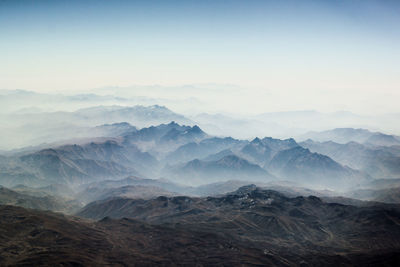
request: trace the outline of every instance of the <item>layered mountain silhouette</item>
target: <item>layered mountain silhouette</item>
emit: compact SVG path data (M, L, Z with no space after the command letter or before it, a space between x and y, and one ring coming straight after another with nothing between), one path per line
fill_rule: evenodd
M67 145L49 149L45 149L32 153L25 154L20 156L15 156L5 159L13 163L4 166L4 172L0 174L1 183L6 186L14 186L20 184L24 184L32 186L55 184L68 184L73 185L86 183L102 179L113 178L121 178L130 175L145 174L151 174L151 170L158 165L157 160L147 152L143 152L133 145L122 145L118 142L113 140L98 143L93 142L82 145Z
M68 140L80 138L107 137L114 137L117 135L121 135L126 132L135 130L135 127L127 125L128 124L141 128L168 122L173 121L194 126L195 123L183 116L174 112L163 106L156 105L148 106L117 106L98 106L80 109L72 112L61 111L53 112L16 113L4 115L0 118L6 120L8 127L3 129L4 141L0 141L0 148L10 148L39 145L43 143L56 143L64 140Z
M340 140L357 139L361 144L354 141L342 143L307 140L298 144L294 139L256 138L250 141L210 135L197 126L182 125L173 121L155 126L140 128L124 122L102 124L85 128L104 136L69 141L3 153L0 157L0 184L7 187L0 187L0 265L131 265L172 265L178 262L187 265L213 266L222 263L230 265L287 266L395 265L399 261L400 241L400 182L395 179L376 179L381 178L395 178L399 173L400 146L395 145L397 137L361 130L337 129L325 134ZM116 120L120 113L155 116L163 108L155 106L153 112L147 108L125 109L111 107L80 110L77 114L95 120L98 113L105 116L104 120ZM53 213L48 210L75 215L70 216Z
M208 135L197 126L186 126L173 122L139 129L126 124L111 125L102 127L121 127L129 131L118 136L97 141L90 141L79 144L57 146L36 151L29 150L14 153L7 157L0 157L0 184L11 187L21 184L35 187L56 184L66 184L72 186L76 186L106 179L119 179L132 175L141 177L158 178L162 177L177 182L195 185L231 180L266 182L273 180L291 180L309 186L313 185L319 188L344 188L360 184L369 178L367 169L354 170L349 167L344 166L325 155L314 153L299 146L294 139L256 138L250 142L245 140L239 140L228 137L213 137Z
M352 185L359 185L371 179L367 175L347 167L341 165L325 155L310 152L310 150L299 146L278 152L268 165L268 168L276 174L298 182L302 182L310 186L312 185L316 186L321 185L322 187L327 186L338 189L341 188L345 188Z
M378 147L365 145L354 142L350 142L345 144L341 144L330 141L326 142L317 142L310 140L308 140L299 144L302 146L308 148L312 151L320 153L328 156L340 163L365 172L376 178L395 178L400 177L400 153L399 155L400 149L396 147L386 147L380 146Z
M229 137L222 138L218 137L211 137L203 140L199 142L191 142L183 145L179 147L167 155L166 160L169 163L175 163L188 161L196 159L201 159L212 155L220 152L227 149L235 149L241 147L249 142L244 140L239 140Z
M319 132L311 132L301 135L299 139L303 140L310 139L321 142L331 141L343 144L350 142L365 143L379 146L383 146L400 145L400 137L398 136L390 135L378 132L372 132L368 130L364 129L344 128L336 128L336 129Z
M290 139L282 140L276 139L269 137L267 137L262 139L256 138L249 143L241 149L241 152L255 162L263 166L269 162L279 151L286 150L298 146L294 139Z
M269 172L255 164L250 163L246 160L235 155L228 155L214 161L205 161L197 159L190 161L183 165L174 166L166 169L167 175L170 175L174 179L176 179L182 183L189 184L206 184L218 180L220 181L233 179L244 180L252 179L255 181L268 181L274 178Z

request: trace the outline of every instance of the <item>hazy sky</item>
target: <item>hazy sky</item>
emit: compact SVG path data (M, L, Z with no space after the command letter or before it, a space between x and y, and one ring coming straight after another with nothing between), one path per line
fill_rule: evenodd
M273 105L273 110L315 109L328 111L339 110L349 110L360 113L383 112L399 112L400 86L400 1L371 1L367 0L327 1L203 1L36 1L0 0L0 89L24 89L40 91L67 90L76 90L108 86L149 85L158 84L167 86L204 83L231 84L240 86L244 91L232 92L240 100L242 93L246 101L243 110L252 109L272 111L267 105ZM233 111L238 101L224 102L224 106ZM209 92L199 90L196 94L201 95ZM230 93L223 89L221 95Z

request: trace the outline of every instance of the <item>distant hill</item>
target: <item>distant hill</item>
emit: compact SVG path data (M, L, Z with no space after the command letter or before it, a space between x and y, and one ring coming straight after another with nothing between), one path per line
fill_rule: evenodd
M114 197L142 198L147 199L163 195L164 196L169 196L186 193L190 193L192 189L188 187L181 186L165 180L155 179L149 179L134 177L133 176L118 180L106 180L92 183L82 186L74 198L82 202L87 203L94 201Z
M400 137L392 135L389 135L378 132L372 132L368 130L364 129L344 128L336 128L336 129L319 132L309 132L305 134L298 137L299 140L304 140L311 139L315 141L322 142L332 141L334 142L343 144L351 142L364 143L370 144L378 146L385 146L400 145Z
M348 192L347 195L350 197L363 200L374 201L388 203L395 203L400 204L400 185L398 185L393 187L380 189L376 189L372 188L368 189L359 189Z
M400 138L397 136L390 135L381 133L375 133L369 137L364 143L369 144L380 146L387 146L400 145Z
M0 148L8 149L19 148L25 146L35 146L44 143L52 143L59 142L63 140L92 137L113 137L121 135L128 132L135 131L135 127L143 128L173 121L188 125L196 124L182 115L176 113L163 106L156 105L148 106L134 105L136 106L114 106L98 106L81 109L71 112L62 111L52 112L19 113L5 114L0 115L0 121L7 121L7 127L3 126L0 128L4 137L8 141L0 141Z
M161 124L157 126L151 126L147 128L143 128L138 131L123 136L123 140L122 144L125 145L133 144L139 147L140 149L145 150L159 158L163 158L167 154L181 146L193 142L198 142L206 138L209 136L197 126L193 126L180 125L173 121L168 124Z
M229 155L215 161L204 161L196 159L188 162L184 164L180 164L176 166L170 167L165 170L167 175L171 176L175 180L185 184L199 185L217 181L236 179L241 180L247 180L251 179L257 181L268 181L274 178L273 176L259 166L239 157L235 155Z
M122 146L115 141L104 141L106 142L96 143L92 142L84 145L67 145L51 149L44 149L33 153L29 153L18 156L7 158L12 164L4 164L4 170L0 175L0 184L8 186L14 186L20 184L31 186L44 186L52 184L68 184L72 185L76 184L87 183L97 180L113 177L118 178L139 174L136 168L146 174L151 171L152 167L157 165L157 160L148 153L142 152L134 145Z
M383 189L396 187L400 187L400 178L396 178L398 179L376 179L368 183L363 185L364 188L367 188L372 189L370 188L377 189Z
M395 178L400 177L400 155L397 155L398 152L394 148L370 146L361 144L354 142L350 142L345 144L341 144L330 141L328 142L317 142L310 140L300 143L300 145L311 150L311 151L326 155L340 163L355 169L361 170L376 178Z
M366 182L370 177L366 174L341 165L327 156L317 153L313 153L308 149L298 146L293 148L281 151L276 154L272 160L268 163L267 168L274 174L303 184L309 186L317 187L319 186L323 188L326 187L334 189L339 189L348 188Z
M61 212L68 213L72 213L78 210L80 206L77 202L73 201L68 201L64 199L48 195L40 196L33 196L8 189L4 187L0 187L0 205L7 205L20 206L26 208L41 210L48 210Z
M147 185L146 186L140 185L128 185L114 188L101 188L91 187L82 192L75 197L84 203L88 203L94 201L112 198L121 197L126 198L145 199L149 199L154 198L160 196L172 196L177 194L172 192L166 191L159 187Z
M95 136L110 137L116 137L132 132L136 132L137 128L134 126L126 122L118 122L120 123L105 124L91 128L89 132L88 130L87 136L91 136L91 137Z
M65 184L51 184L47 186L41 187L30 187L23 185L19 184L11 188L11 189L20 193L21 193L34 196L44 196L48 195L57 197L61 197L67 199L73 199L75 194L75 191L67 185Z
M215 161L219 160L224 157L232 155L236 155L235 154L231 149L225 149L217 153L208 155L208 156L203 159L205 161Z
M173 163L184 162L196 159L201 159L212 155L220 152L227 149L235 149L240 147L249 142L247 141L234 139L230 137L221 138L219 137L213 137L207 138L199 142L191 142L183 145L179 147L175 150L169 153L165 158L166 162L171 164Z
M253 139L250 143L243 147L240 152L248 157L255 162L263 166L269 162L279 151L286 150L298 146L294 139L287 139L283 140L266 137L262 139L258 138Z

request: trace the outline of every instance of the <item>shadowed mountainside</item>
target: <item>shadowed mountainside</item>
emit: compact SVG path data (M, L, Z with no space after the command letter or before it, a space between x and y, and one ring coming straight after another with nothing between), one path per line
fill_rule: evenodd
M211 161L193 160L183 165L179 165L170 167L165 170L167 176L169 176L173 179L185 184L196 185L210 183L217 181L221 181L233 179L260 181L266 182L274 178L273 176L259 166L239 157L235 155L229 155L215 161Z
M289 266L329 266L355 265L364 266L394 266L400 261L400 207L396 205L385 205L365 207L358 207L326 203L315 197L303 197L289 198L275 191L263 190L253 186L246 186L232 193L218 197L199 198L179 197L161 197L151 200L138 200L119 198L92 203L80 212L80 216L97 218L102 220L94 221L47 212L34 211L12 206L0 206L0 257L4 265L59 265L70 266L75 265L94 266L115 264L124 265L136 264L141 266L166 265L186 265L209 266L223 263L232 266L246 265Z
M151 200L145 200L123 199L119 198L91 203L77 215L95 219L101 219L105 217L120 218L126 217L141 220L154 225L167 225L174 228L195 229L202 232L217 233L230 238L237 244L244 242L251 247L262 248L264 255L283 258L293 265L298 265L292 260L299 259L310 265L315 259L315 264L320 265L337 263L350 264L354 256L362 262L374 255L375 259L385 256L387 261L394 260L392 253L399 252L400 244L398 240L400 236L400 207L396 205L386 205L359 207L324 202L315 196L290 198L275 191L264 190L251 186L246 186L232 193L218 197L199 198L181 197L161 197Z
M300 145L311 150L311 151L323 154L328 156L340 163L355 169L364 171L375 178L389 177L394 178L400 177L400 154L399 156L400 149L396 146L389 147L377 146L368 146L354 142L350 142L345 144L341 144L330 141L326 142L316 142L311 140L307 140L300 143Z
M311 150L298 146L293 148L281 151L277 153L267 166L276 175L298 182L306 184L307 186L322 187L326 186L337 189L346 188L364 183L371 179L368 175L345 166L343 166L333 160L329 157L321 154L309 152Z

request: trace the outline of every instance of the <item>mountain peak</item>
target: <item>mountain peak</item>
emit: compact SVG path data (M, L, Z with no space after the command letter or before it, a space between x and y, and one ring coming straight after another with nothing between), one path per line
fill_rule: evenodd
M191 132L195 133L199 133L204 132L199 128L201 127L199 127L196 125L195 125L191 128Z
M174 121L172 121L167 125L170 126L181 126L179 124Z
M262 141L259 137L254 138L251 142L251 143L255 144L259 144L263 142Z

